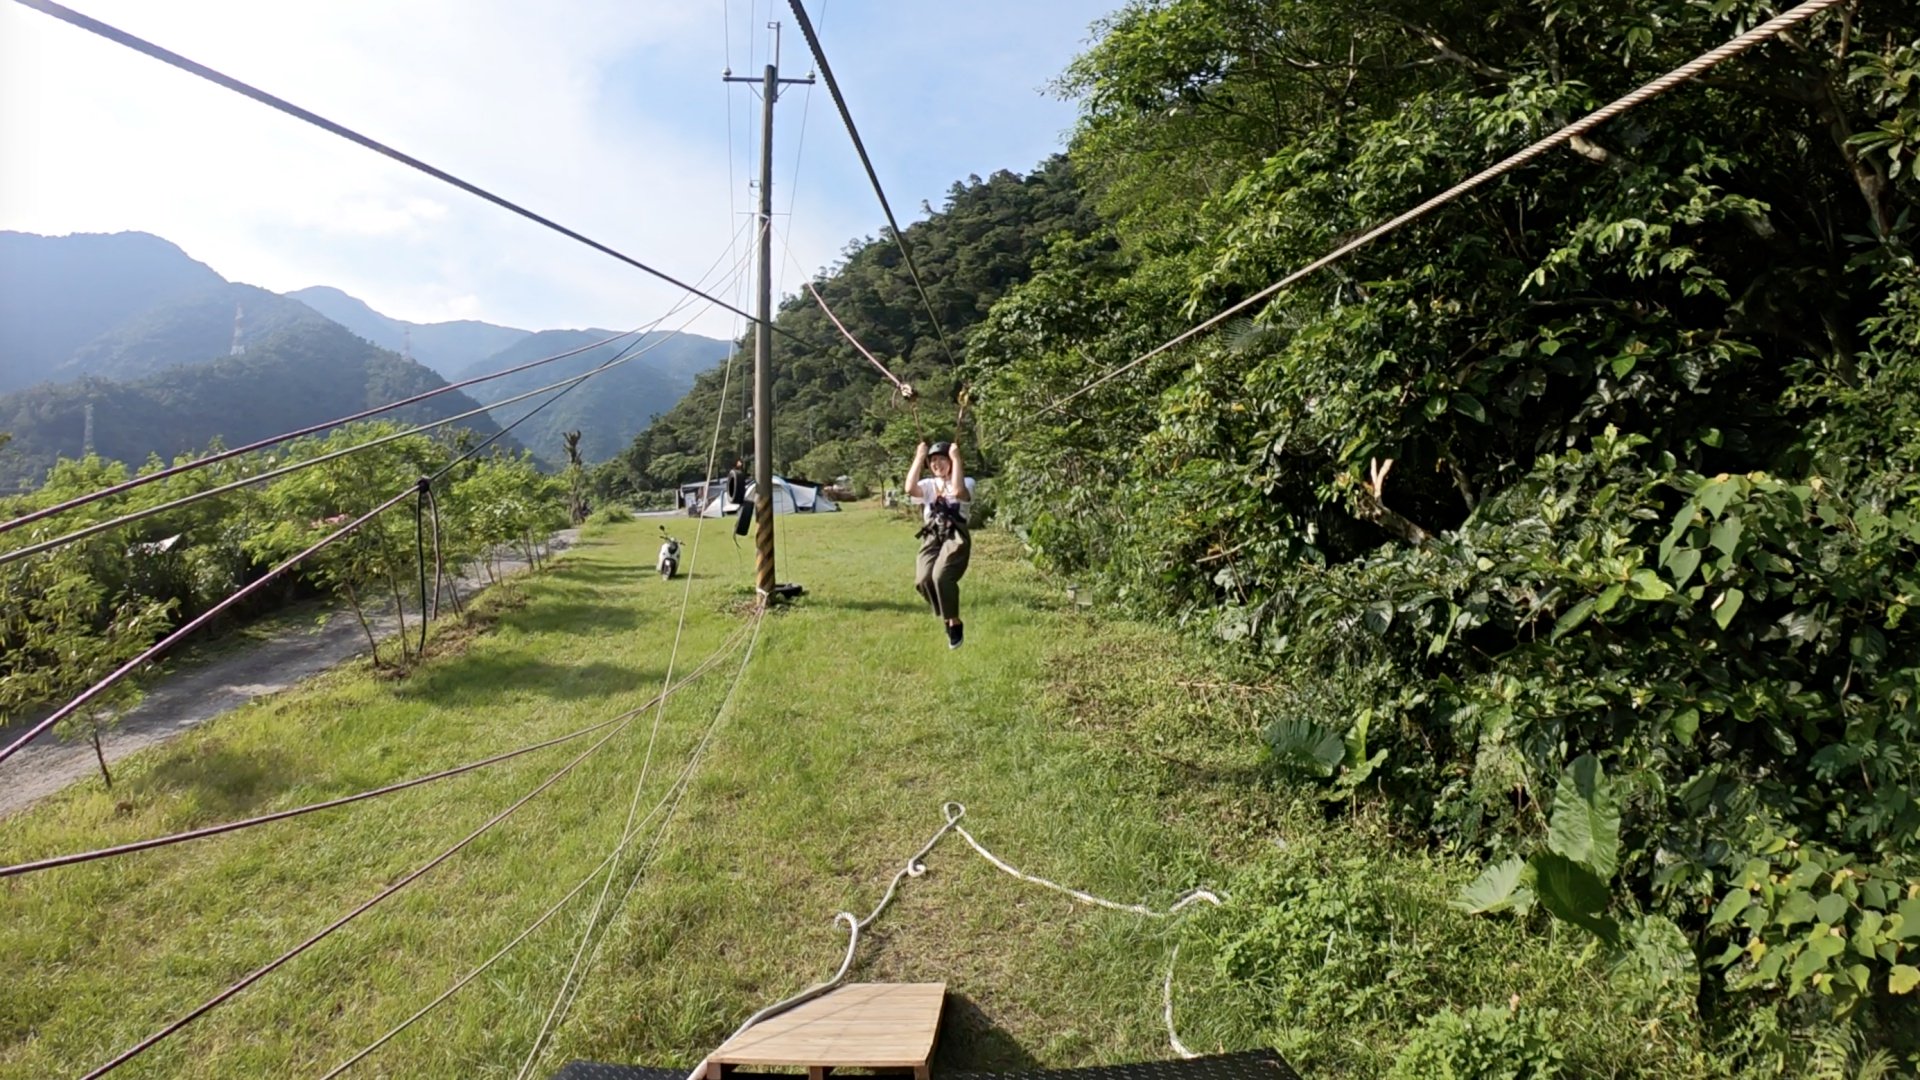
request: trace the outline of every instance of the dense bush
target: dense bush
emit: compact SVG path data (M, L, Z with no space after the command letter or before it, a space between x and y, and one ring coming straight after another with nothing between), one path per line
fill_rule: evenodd
M1920 279L1911 245L1920 108L1920 10L1848 4L1505 180L1453 203L1222 328L1070 401L1065 396L1358 232L1768 16L1766 3L1426 4L1415 14L1335 0L1140 0L1111 19L1062 84L1083 106L1071 157L1100 208L1101 230L1059 240L970 337L968 359L1002 470L997 510L1043 561L1138 607L1172 615L1265 662L1280 693L1265 735L1276 767L1321 785L1331 807L1381 798L1408 831L1487 866L1461 904L1490 918L1551 917L1593 934L1614 972L1691 996L1729 1056L1804 1070L1811 1040L1855 1024L1872 1046L1920 1061L1920 636L1911 613L1920 580ZM1463 1014L1439 1041L1485 1028Z
M207 611L242 586L447 464L456 451L424 436L410 436L334 459L252 487L243 487L0 566L0 718L71 697L183 623ZM557 480L539 474L528 459L497 456L462 463L441 483L438 548L454 572L505 545L532 555L534 538L565 523L564 488ZM415 599L420 543L410 500L296 566L290 575L229 610L228 621L242 620L303 596L329 592L348 600L373 644L368 605L387 602L405 618L403 601ZM330 454L400 430L392 424L357 425L162 480L1 535L0 550L12 550L286 464ZM0 502L0 519L9 519L128 479L125 466L92 457L57 462L40 490ZM64 726L63 732L97 736L113 710L130 701L130 690L120 690ZM142 472L165 467L157 457Z

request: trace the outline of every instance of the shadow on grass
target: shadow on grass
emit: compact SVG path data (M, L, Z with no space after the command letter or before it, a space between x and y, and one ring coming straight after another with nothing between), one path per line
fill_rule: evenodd
M477 707L499 702L505 695L536 694L559 700L583 700L623 693L660 680L662 673L643 668L598 661L584 664L555 663L545 660L522 660L493 656L461 661L435 668L429 677L410 680L397 693L404 698L429 701L442 706Z
M607 563L579 560L564 565L556 574L563 582L594 586L635 584L647 580L660 581L653 564ZM683 552L682 569L670 582L683 585L690 575L695 581L712 579L716 574L709 572L691 571L686 568L686 559Z
M910 614L925 614L932 618L932 609L925 601L900 599L851 599L815 600L816 606L862 612L892 612Z
M514 613L511 622L513 628L527 633L578 632L606 633L630 631L638 628L653 614L638 604L611 603L604 601L573 601L543 598L541 602Z
M202 746L189 755L163 760L152 769L116 785L116 791L137 804L175 794L190 794L211 818L226 819L253 812L305 777L285 754L265 748L252 748L243 753L223 745Z
M1040 1068L1040 1062L1022 1047L1004 1030L994 1023L976 1003L964 994L949 990L943 1008L937 1045L932 1065L935 1074L956 1071L979 1072L1006 1072Z

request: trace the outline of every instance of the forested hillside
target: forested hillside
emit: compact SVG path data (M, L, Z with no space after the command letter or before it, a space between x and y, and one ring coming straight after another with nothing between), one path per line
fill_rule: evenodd
M76 351L108 330L152 309L193 296L211 294L227 284L219 274L161 238L143 233L130 233L52 237L0 231L0 392L60 377L55 370L69 361ZM226 325L231 326L232 306L227 304ZM226 338L217 352L226 352Z
M864 486L879 486L889 474L899 480L919 432L952 432L956 415L954 362L964 358L966 334L1008 290L1028 277L1032 264L1056 238L1081 236L1095 227L1068 162L1056 157L1024 176L1005 171L953 185L943 208L904 230L953 356L948 355L891 237L852 242L842 262L813 283L840 319L893 372L922 391L919 408L905 407L894 390L837 332L804 287L781 303L775 322L793 336L776 338L775 469L823 481L847 474ZM700 376L690 393L597 473L602 492L622 493L671 487L701 477L706 465L725 372L716 369ZM723 456L749 453L750 430L742 417L751 393L751 362L736 364L724 412ZM751 333L739 343L750 362Z
M1459 900L1463 911L1588 934L1615 972L1678 1011L1649 1010L1722 1068L1807 1076L1811 1049L1858 1037L1907 1062L1920 1035L1920 627L1907 611L1920 593L1920 281L1912 249L1920 136L1920 8L1851 3L1350 257L1233 323L1076 397L1095 378L1502 156L1750 27L1775 9L1753 1L1358 5L1338 0L1162 0L1129 4L1060 82L1082 109L1070 156L1100 215L1088 238L1059 242L969 337L966 364L999 477L996 508L1048 566L1097 579L1104 595L1202 627L1270 670L1274 701L1265 735L1277 767L1343 806L1382 806L1411 838L1484 857L1489 872ZM1283 961L1284 933L1252 926L1236 946L1249 973Z
M255 344L243 355L177 368L127 383L89 378L73 383L45 384L0 396L0 429L13 437L0 454L0 490L25 489L42 481L58 457L81 458L86 405L92 404L94 451L104 458L139 466L155 453L166 459L202 448L215 432L231 447L424 392L446 383L426 368L371 345L339 326L323 320L279 333ZM385 414L382 418L412 424L455 415L479 407L469 395L456 391ZM483 437L500 429L485 412L458 424ZM509 435L502 444L517 449L518 443Z

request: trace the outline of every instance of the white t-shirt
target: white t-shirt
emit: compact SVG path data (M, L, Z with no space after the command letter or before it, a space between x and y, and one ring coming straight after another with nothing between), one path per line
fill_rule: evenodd
M950 493L949 482L936 478L922 478L918 483L918 496L923 506L923 521L931 521L935 501ZM975 491L975 480L971 477L967 477L965 483L968 500L955 502L960 520L964 523L969 519L970 501Z

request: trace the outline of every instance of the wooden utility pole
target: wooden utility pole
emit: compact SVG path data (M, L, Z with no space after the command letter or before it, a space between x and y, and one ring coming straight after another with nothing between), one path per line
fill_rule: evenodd
M813 83L813 74L804 79L782 79L778 76L780 23L770 22L775 38L772 62L767 64L760 78L733 76L729 71L722 74L725 82L760 83L763 111L758 213L759 277L757 292L753 404L756 574L756 591L763 607L773 599L776 586L773 495L772 312L772 201L774 108L782 85Z

